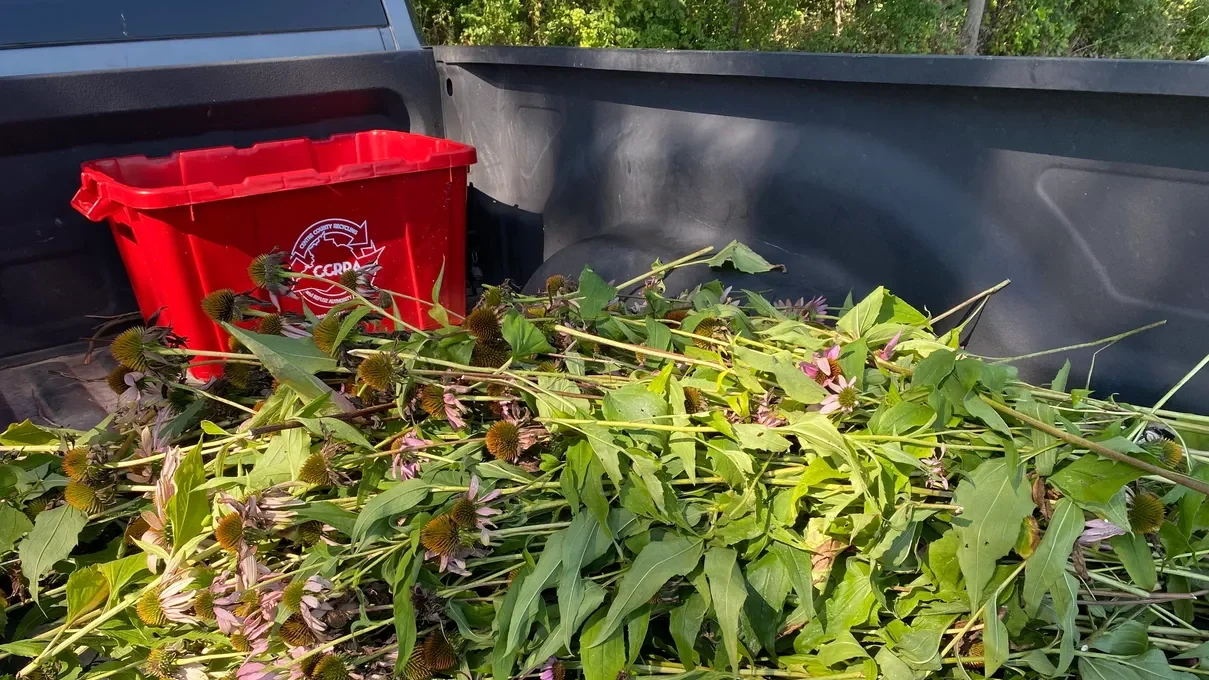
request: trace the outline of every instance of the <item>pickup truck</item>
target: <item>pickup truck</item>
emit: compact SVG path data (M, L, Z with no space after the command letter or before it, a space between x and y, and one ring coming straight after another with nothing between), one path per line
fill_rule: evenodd
M163 155L175 150L383 128L451 138L476 146L468 209L468 294L484 283L537 281L554 272L577 274L586 262L607 279L622 280L648 269L652 261L739 239L787 269L770 291L767 276L758 283L767 298L826 295L833 305L880 284L936 314L1006 279L1013 280L970 322L969 349L985 356L1014 357L1080 343L1070 383L1149 404L1199 361L1209 337L1209 279L1202 270L1209 254L1209 67L1194 63L993 58L596 50L557 48L422 46L405 0L223 0L189 3L60 0L3 5L0 33L0 424L27 419L74 428L94 425L111 398L102 379L112 364L86 341L100 326L134 322L136 303L110 234L69 207L83 161L130 154ZM1043 382L1058 371L1063 354L1020 359L1021 376ZM1177 408L1203 410L1209 378L1188 383L1169 404ZM1092 341L1164 319L1167 325L1113 343Z

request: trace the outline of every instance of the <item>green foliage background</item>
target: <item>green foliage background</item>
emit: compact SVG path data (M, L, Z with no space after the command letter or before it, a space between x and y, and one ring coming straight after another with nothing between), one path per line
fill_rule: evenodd
M512 45L835 52L947 54L959 52L959 34L967 9L967 0L415 0L425 39L431 44ZM1209 0L988 0L981 27L978 53L992 55L1194 59L1209 55Z

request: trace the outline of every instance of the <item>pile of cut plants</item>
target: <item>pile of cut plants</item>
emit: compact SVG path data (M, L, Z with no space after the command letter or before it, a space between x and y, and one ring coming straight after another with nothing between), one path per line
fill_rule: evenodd
M338 280L351 299L321 316L280 311L305 273L291 272L280 252L255 258L246 291L215 290L198 303L230 336L230 351L194 351L166 325L130 328L113 339L115 410L88 432L13 423L0 437L0 671L21 678L302 680L484 678L619 680L631 678L1062 678L1153 680L1209 676L1209 521L1208 417L1126 404L1071 386L1070 363L1046 386L1026 385L1011 366L964 350L965 323L937 335L940 322L975 318L995 288L937 316L923 313L882 288L839 307L820 298L779 301L709 282L684 292L666 290L665 276L681 268L721 268L756 274L778 268L738 242L662 262L629 282L611 283L586 268L575 277L551 276L540 295L489 286L464 318L432 302L372 286L373 272L351 270ZM399 306L428 311L427 330L407 322Z

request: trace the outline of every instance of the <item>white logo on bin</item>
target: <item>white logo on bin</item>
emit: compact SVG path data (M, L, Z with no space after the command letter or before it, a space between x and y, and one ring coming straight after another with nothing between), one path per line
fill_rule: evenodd
M384 248L376 246L369 236L366 221L359 224L344 219L334 218L319 221L303 230L292 248L290 266L294 271L334 280L347 271L376 265ZM324 311L351 298L347 292L335 285L311 280L299 280L294 290L317 311ZM376 275L375 271L366 275L371 284Z

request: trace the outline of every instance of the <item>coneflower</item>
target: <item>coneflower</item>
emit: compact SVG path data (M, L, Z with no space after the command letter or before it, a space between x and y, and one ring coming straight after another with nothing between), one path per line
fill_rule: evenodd
M343 314L335 312L331 312L315 323L312 329L312 335L315 346L327 355L334 355L337 348L336 342L343 320Z
M445 410L444 391L441 386L433 384L429 384L424 386L421 397L421 406L426 413L431 417L440 419L445 417Z
M423 639L422 646L424 659L429 668L435 671L442 671L451 668L457 663L456 652L442 631L438 628Z
M500 398L508 395L508 386L504 383L491 382L486 389L486 395L490 397ZM505 402L499 401L490 401L488 405L489 410L497 416L503 416L503 406Z
M210 318L217 323L234 321L238 312L237 296L234 290L227 288L213 291L204 297L200 304L202 311Z
M501 326L498 318L492 309L484 307L478 307L467 315L463 323L463 328L475 339L482 342L489 342L498 340L502 338Z
M196 399L193 393L188 390L176 388L169 388L166 399L169 407L176 413L183 413Z
M406 662L402 674L402 680L429 680L433 675L433 671L426 662L423 647L422 645L416 645L413 649Z
M284 328L284 321L281 315L277 314L270 314L261 317L257 323L257 332L266 335L281 335Z
M841 369L838 361L841 350L840 345L833 345L821 354L814 353L809 361L799 363L800 369L817 383L824 386L841 376Z
M309 677L313 680L348 680L350 676L346 666L343 661L336 656L331 654L325 654L317 662L313 668Z
M308 647L313 645L318 641L317 637L299 613L293 613L280 626L278 634L282 641L291 647Z
M1139 534L1149 534L1158 531L1165 521L1165 508L1160 498L1150 491L1144 490L1135 494L1128 511L1128 517L1132 530Z
M498 368L504 365L511 356L511 347L501 339L494 340L480 340L475 342L472 349L470 365L474 367L489 368Z
M125 381L126 375L132 372L130 368L119 364L106 376L106 383L110 390L115 394L123 394L129 387Z
M150 626L162 626L166 624L168 620L160 603L158 588L151 588L142 593L136 602L135 607L138 618L144 623Z
M821 403L820 413L826 414L838 411L845 413L851 413L855 408L858 402L859 393L855 384L855 380L849 380L842 375L836 380L828 383L827 387L832 390L833 394L828 395Z
M358 289L358 271L355 269L348 269L341 273L338 278L338 283L344 287L354 291Z
M443 557L453 555L462 545L458 527L452 516L448 514L441 514L429 520L421 530L420 542L429 551Z
M685 398L685 407L687 412L691 414L705 412L708 408L708 402L699 389L692 387L686 387L683 389Z
M89 447L75 447L65 452L61 464L64 474L72 480L80 482L95 478L99 471L93 468L91 460Z
M488 430L485 436L487 449L496 459L509 462L515 461L520 454L520 430L518 426L510 422L502 420L493 424Z
M539 675L539 680L564 680L565 676L565 666L555 657L550 657L542 669Z
M176 650L166 646L162 646L151 650L148 654L142 668L145 673L160 680L167 680L173 678L179 654Z
M702 338L719 339L722 337L723 333L728 327L725 321L717 318L709 317L701 319L691 332L701 338L694 338L694 344L699 347L705 349L712 349L715 345Z
M323 538L323 523L316 520L310 520L299 525L297 529L299 542L307 546L312 546L320 542Z
M285 254L279 251L260 255L253 259L248 268L247 273L253 284L257 287L278 295L282 294L288 290L288 280L284 271Z
M64 498L69 505L89 515L98 513L103 509L103 504L98 494L97 490L86 484L72 480L68 483L64 490Z
M114 359L130 370L144 372L149 368L149 362L146 356L147 351L153 344L146 341L147 328L136 326L127 329L114 338L110 345L110 351Z
M193 610L195 615L200 619L206 621L215 621L214 600L215 600L213 591L208 588L202 588L195 591L193 602Z
M242 363L225 363L223 371L223 378L233 387L241 391L247 390L249 386L253 368L251 365Z
M567 277L560 274L556 274L547 278L545 286L546 292L548 296L553 297L563 292L568 292L574 289L574 283Z
M691 309L677 309L666 312L663 317L666 320L677 322L677 323L682 322L688 317L691 312Z
M245 634L238 632L228 635L228 640L231 646L236 652L245 653L251 652L253 648L251 642Z
M215 528L215 537L218 543L227 551L236 552L244 541L245 533L244 522L239 513L232 513L222 517L218 522Z
M481 307L493 308L503 304L503 293L500 287L491 287L485 286L483 294L479 297L478 306Z
M334 485L340 480L340 475L331 465L332 452L321 451L312 454L305 460L298 474L298 480L304 483L316 486L329 486Z
M1153 455L1157 457L1166 467L1174 469L1180 466L1184 459L1185 453L1184 449L1177 441L1163 437L1159 438L1146 444L1144 448Z
M357 372L358 378L361 382L378 391L384 392L390 389L398 376L398 372L394 358L388 352L379 352L366 358L358 365Z
M976 668L980 668L984 666L985 647L983 641L980 640L972 643L967 651L967 656L971 658L965 662L970 666Z

